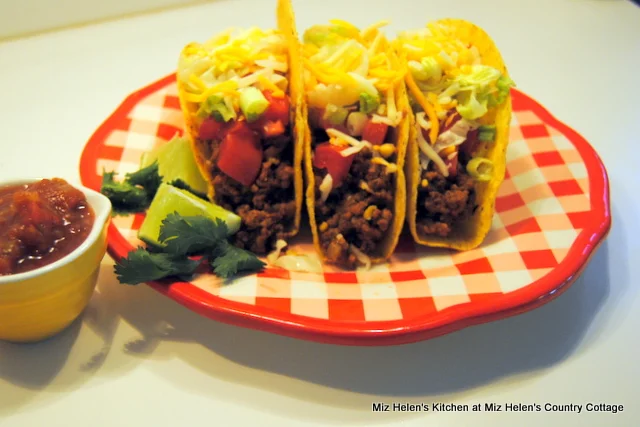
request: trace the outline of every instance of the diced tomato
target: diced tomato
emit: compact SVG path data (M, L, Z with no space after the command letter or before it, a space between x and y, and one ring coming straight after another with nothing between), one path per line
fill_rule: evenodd
M249 127L245 121L237 121L231 127L224 137L220 146L217 164L221 171L233 179L246 186L250 186L255 180L260 170L262 162L262 149L259 138Z
M458 151L455 152L449 155L444 158L445 165L447 166L449 174L449 177L452 178L456 176L457 175L458 167Z
M219 139L222 131L226 124L221 123L210 117L204 120L201 125L199 131L199 135L202 140L210 140Z
M25 221L29 221L34 224L43 225L49 225L62 224L63 221L59 214L57 215L54 210L47 206L46 202L42 200L40 194L33 192L21 192L14 195L14 201L16 209L20 217Z
M271 91L264 91L263 94L269 103L269 106L261 118L266 121L271 121L275 122L280 121L285 128L289 124L290 114L290 103L287 96L281 97L273 97Z
M328 142L316 145L313 161L313 165L319 169L326 169L331 176L333 181L333 188L339 187L343 182L347 176L355 155L343 156L340 152L348 147L342 147L336 146Z
M382 123L375 123L369 120L365 126L362 136L362 140L368 141L374 145L378 145L382 144L385 140L389 125Z
M472 157L478 146L480 142L478 137L479 133L479 129L475 129L468 132L466 140L459 147L460 152L464 153L468 157Z
M262 128L262 135L265 137L274 137L283 134L285 130L283 123L280 121L271 121L265 123Z

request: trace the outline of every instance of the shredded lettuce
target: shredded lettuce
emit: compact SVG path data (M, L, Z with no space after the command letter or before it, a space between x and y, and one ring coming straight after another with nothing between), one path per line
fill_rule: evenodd
M488 108L501 104L506 100L510 89L514 84L511 79L502 75L497 69L484 65L473 65L469 73L462 73L455 78L454 82L459 85L459 91L455 96L459 103L457 109L462 117L469 120L474 120L479 118L486 114Z
M487 99L485 98L480 101L477 96L475 90L468 90L463 92L462 92L456 97L459 103L457 107L457 110L462 117L468 120L474 120L479 118L488 112Z
M426 57L421 60L421 64L427 77L425 80L433 80L438 81L442 76L442 69L440 65L435 58L430 57Z

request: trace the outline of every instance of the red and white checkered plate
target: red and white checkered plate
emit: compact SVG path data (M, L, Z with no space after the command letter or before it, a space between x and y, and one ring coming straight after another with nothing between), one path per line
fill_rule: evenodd
M299 273L270 268L261 273L223 283L213 275L203 273L190 282L150 282L153 288L200 314L227 323L315 341L360 345L389 345L423 340L469 326L524 312L543 304L560 294L574 281L610 228L609 190L605 168L589 144L577 133L555 119L541 105L514 89L510 143L507 153L507 173L498 195L492 229L480 248L462 253L416 246L408 234L404 234L391 262L366 271L346 272L326 267L325 273ZM83 185L99 190L102 170L115 170L121 175L138 169L140 154L168 141L183 128L174 75L170 75L129 96L92 136L83 152L80 167ZM135 235L144 218L142 214L114 218L109 229L109 252L117 261L140 243ZM313 253L309 230L305 229L292 244L296 250Z

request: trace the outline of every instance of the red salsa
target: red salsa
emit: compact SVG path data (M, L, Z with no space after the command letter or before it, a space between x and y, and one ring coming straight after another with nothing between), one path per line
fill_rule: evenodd
M52 263L67 255L80 246L90 233L94 222L94 212L81 191L71 186L63 179L56 178L43 180L29 184L0 187L0 276L26 272Z

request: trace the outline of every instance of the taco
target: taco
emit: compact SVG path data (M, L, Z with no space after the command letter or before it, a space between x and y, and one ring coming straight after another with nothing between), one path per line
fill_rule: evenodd
M280 1L278 5L278 30L256 28L229 30L203 43L191 43L182 50L178 63L177 79L180 102L196 161L208 184L208 197L215 203L239 215L243 221L240 230L233 236L235 245L261 255L273 249L276 241L296 235L299 229L303 195L302 164L304 128L301 123L296 127L296 119L300 114L300 101L302 86L299 52L292 11L288 1Z
M403 82L404 69L392 47L379 28L386 23L379 23L361 31L347 22L334 20L330 24L311 27L304 34L302 50L305 100L303 115L306 119L305 154L305 167L307 182L306 201L315 246L325 262L347 268L382 262L392 254L397 244L405 218L406 186L403 169L409 130L409 106Z
M511 111L510 89L514 84L508 74L500 53L488 35L475 25L462 20L446 19L430 23L423 30L401 32L394 43L397 51L409 70L405 78L412 109L409 144L406 164L407 186L407 221L415 242L424 245L464 250L472 249L482 243L491 226L496 193L504 177Z

